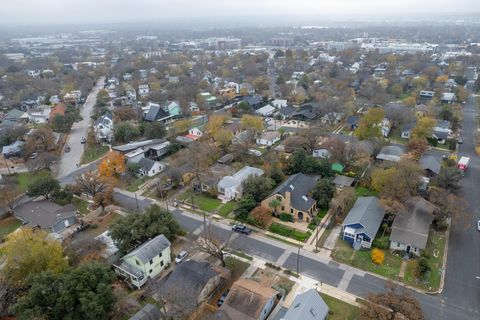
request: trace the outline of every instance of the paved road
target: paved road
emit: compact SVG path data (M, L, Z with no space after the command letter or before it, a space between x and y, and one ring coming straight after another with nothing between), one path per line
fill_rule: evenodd
M475 154L474 135L476 128L475 117L477 113L474 98L470 97L464 107L464 115L463 126L461 135L463 142L459 147L458 156L470 156L470 163L465 177L462 181L462 187L460 194L467 204L466 213L464 217L460 218L453 218L449 244L445 284L443 295L444 300L451 304L463 309L471 310L477 314L476 319L480 319L480 279L476 278L480 276L480 233L476 229L476 224L480 217L480 158Z
M84 147L81 143L81 137L87 137L88 131L91 124L91 119L90 117L94 106L96 102L97 93L103 88L105 78L100 78L88 96L81 110L82 120L74 124L65 145L71 147L71 152L64 152L58 166L57 176L62 177L66 176L76 169L80 162Z

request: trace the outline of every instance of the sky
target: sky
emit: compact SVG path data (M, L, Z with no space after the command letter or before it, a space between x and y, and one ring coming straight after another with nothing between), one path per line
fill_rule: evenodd
M467 13L480 12L480 0L232 0L104 0L0 0L0 24L7 25L64 24L77 24L92 23L164 21L174 22L176 18L201 20L216 17L269 17L294 15L299 16L320 16L335 19L355 18L361 16L400 16L414 13L423 14Z

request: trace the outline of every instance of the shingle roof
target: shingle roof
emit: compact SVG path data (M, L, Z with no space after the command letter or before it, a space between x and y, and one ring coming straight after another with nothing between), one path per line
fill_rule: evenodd
M42 200L40 201L31 201L21 204L14 209L15 215L22 220L28 222L29 225L34 226L39 226L44 229L52 228L56 223L63 219L76 216L77 209L72 204L62 207L48 200Z
M363 228L363 232L367 235L372 239L374 239L376 234L385 214L385 210L381 206L377 197L369 196L371 197L359 197L350 211L344 220L342 226L346 226L356 224L360 224Z
M155 121L163 119L170 117L170 115L165 111L158 106L154 105L155 106L151 106L148 112L145 116L145 121Z
M403 147L390 145L391 146L386 146L382 148L376 158L376 159L383 160L398 162L403 154L404 154L404 150Z
M161 319L163 315L161 311L158 308L158 307L152 304L146 304L145 306L132 316L129 320L157 320Z
M162 234L144 243L140 246L126 255L121 259L134 256L144 263L146 263L156 256L162 252L171 245L170 241Z
M228 188L242 183L245 179L251 175L255 175L260 176L264 174L264 171L258 168L247 166L246 166L231 176L226 176L222 178L218 185L219 188Z
M148 147L165 142L165 140L163 139L153 139L149 140L146 140L134 142L122 145L111 147L115 150L120 152L125 153L135 150L142 147Z
M433 219L433 213L435 209L435 206L421 197L416 197L409 200L404 211L396 215L395 219L392 226L392 231L390 236L390 240L396 242L407 245L411 245L422 250L425 249L428 238L429 229Z
M288 310L282 319L285 320L323 320L327 317L329 310L328 306L323 300L318 292L313 289L307 291L296 296L293 302Z
M155 161L152 160L147 158L142 158L138 163L141 168L146 171L150 171L153 167L155 165Z
M316 201L308 195L316 184L318 178L314 176L309 176L302 173L299 173L292 175L275 189L270 196L277 194L281 194L284 198L286 192L290 192L291 203L291 207L301 211L307 212L311 208Z
M336 176L333 182L334 182L334 184L341 186L351 186L355 180L354 178L346 176L341 175L337 175L339 176Z
M437 157L430 155L424 155L420 158L419 162L420 166L425 170L429 170L437 174L439 174L441 167L441 161Z

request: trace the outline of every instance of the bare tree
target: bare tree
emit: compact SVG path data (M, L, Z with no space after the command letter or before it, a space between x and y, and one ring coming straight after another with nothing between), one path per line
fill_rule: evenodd
M80 191L90 196L95 197L99 193L105 192L109 185L106 181L99 176L97 172L92 170L76 177L76 185Z
M14 202L16 198L21 192L14 186L7 186L9 187L4 187L0 188L0 204L6 206L11 210L9 211L13 211L14 207Z
M223 268L226 266L225 257L225 250L224 252L225 247L222 242L216 234L211 230L210 225L205 225L204 228L205 228L204 237L198 240L198 250L202 252L206 253L219 260ZM228 238L227 244L229 240Z

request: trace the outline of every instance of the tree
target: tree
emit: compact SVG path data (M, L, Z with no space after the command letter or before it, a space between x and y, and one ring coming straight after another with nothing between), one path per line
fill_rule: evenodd
M60 185L58 180L50 176L48 176L35 181L29 185L26 193L30 197L35 197L42 196L46 199L50 199L49 198L53 192L60 190Z
M53 129L54 130L58 132L67 133L70 131L71 127L74 123L68 120L66 116L57 113L52 120L51 125Z
M131 214L116 221L110 226L110 234L115 243L120 250L125 253L137 247L146 241L160 234L162 234L172 242L180 229L176 221L171 214L157 205L152 205L142 214Z
M29 276L48 270L55 274L62 272L68 267L68 263L64 256L63 248L60 242L51 239L48 233L42 230L27 228L22 228L8 235L5 242L3 250L3 254L5 258L5 264L2 271L5 280L13 286L23 286L27 285Z
M373 248L371 251L371 259L374 264L378 265L382 265L384 261L385 255L385 253L381 250L377 248Z
M413 129L411 134L413 138L424 139L428 138L429 137L433 134L433 130L436 124L436 120L432 118L428 117L423 117L417 121L416 125Z
M286 172L289 174L301 173L308 174L318 174L324 177L329 177L333 176L333 172L329 163L326 159L317 159L310 155L306 154L305 150L302 149L298 149L291 155L288 161Z
M96 171L90 170L76 177L76 187L78 187L79 191L84 193L90 196L95 198L96 194L103 192L108 188L108 184L106 180L100 176Z
M342 188L332 200L331 203L331 207L335 215L340 217L345 216L350 210L353 206L357 198L354 188L350 187Z
M269 177L277 184L281 183L284 180L285 176L282 170L279 165L275 163L272 167L269 172Z
M361 140L363 140L381 137L381 132L379 124L385 118L385 114L382 108L370 108L366 113L360 120L357 128L355 131L356 136Z
M127 107L122 107L114 109L114 116L115 122L120 122L127 121L136 120L138 119L138 115L137 111L130 107L126 106ZM160 123L158 122L146 122L149 123Z
M243 221L247 219L249 213L256 207L258 202L251 196L243 196L239 201L237 207L234 211L234 214L236 218Z
M205 128L205 132L212 137L216 136L218 131L222 128L225 123L230 117L226 114L221 114L217 115L211 115L209 118Z
M13 211L14 207L14 202L17 197L21 194L20 190L14 185L6 187L1 187L0 190L0 205L7 207L12 211Z
M433 178L432 184L438 187L446 190L450 192L456 193L460 188L460 182L462 178L462 173L455 167L442 167L438 175Z
M115 299L111 286L114 276L107 266L96 263L83 264L76 268L66 270L60 274L55 274L51 272L43 272L31 278L31 286L26 295L18 300L13 309L16 316L23 319L109 319L109 315L112 310Z
M125 157L121 153L114 151L110 151L100 164L99 163L98 170L100 177L117 177L124 173L126 170Z
M176 134L182 134L187 132L193 125L193 124L192 120L188 119L182 119L173 123L173 125L172 125L174 129Z
M435 222L444 222L448 218L452 216L459 216L463 215L467 206L464 200L458 197L451 192L445 189L437 187L431 187L429 190L429 199L437 208L435 212Z
M220 128L215 134L213 137L214 141L221 147L224 148L228 147L231 143L233 138L233 133L230 131L226 129L222 128Z
M94 196L94 205L102 207L101 208L102 215L104 213L105 209L105 207L112 204L113 202L113 188L109 185L106 189L98 193Z
M407 150L412 154L415 159L419 159L422 155L428 148L428 145L426 139L418 138L413 138L408 141L407 146Z
M246 114L242 116L241 120L241 124L244 129L250 132L253 136L254 137L256 137L263 131L264 127L263 118L261 117Z
M250 213L251 218L260 226L262 227L266 227L268 225L272 218L272 216L271 212L267 209L261 206L256 206Z
M316 149L318 143L317 143L319 138L323 132L322 128L316 127L311 127L307 129L303 129L299 131L298 135L304 138L305 139L305 143L304 145L305 149L308 154L312 154L313 150Z
M359 310L359 320L395 320L399 319L418 320L424 320L425 318L419 302L409 293L405 291L399 292L392 286L386 292L375 294L370 294L367 299L367 305Z
M446 106L445 106L439 111L438 116L439 118L443 120L450 121L452 120L453 114L453 113L450 107Z
M315 199L319 208L326 209L329 207L330 202L333 197L335 193L335 186L333 182L329 179L322 179L318 180L312 192L312 198Z
M106 106L106 104L110 101L110 97L108 91L104 89L103 89L99 91L96 98L96 102L97 106L102 107Z
M166 130L164 124L160 122L154 121L156 122L142 122L142 127L141 127L143 134L143 136L149 139L160 139L166 136Z
M51 149L54 145L54 137L53 132L50 128L46 127L41 127L32 131L27 135L26 134L24 149L24 153L28 156L35 152L40 153L46 152Z
M268 196L273 186L273 184L270 178L260 176L250 175L242 182L243 193L245 196L249 196L253 198L257 203L261 201Z
M140 136L140 133L139 128L128 122L121 122L115 126L113 134L116 141L123 142L129 142L134 140Z
M205 232L205 236L197 241L199 242L198 249L200 251L210 255L220 261L222 267L226 267L224 247L222 244L224 242L217 237L217 236L212 233L210 226L207 226Z
M276 216L277 213L277 208L281 206L281 202L275 199L271 200L268 204L268 205L273 211Z

